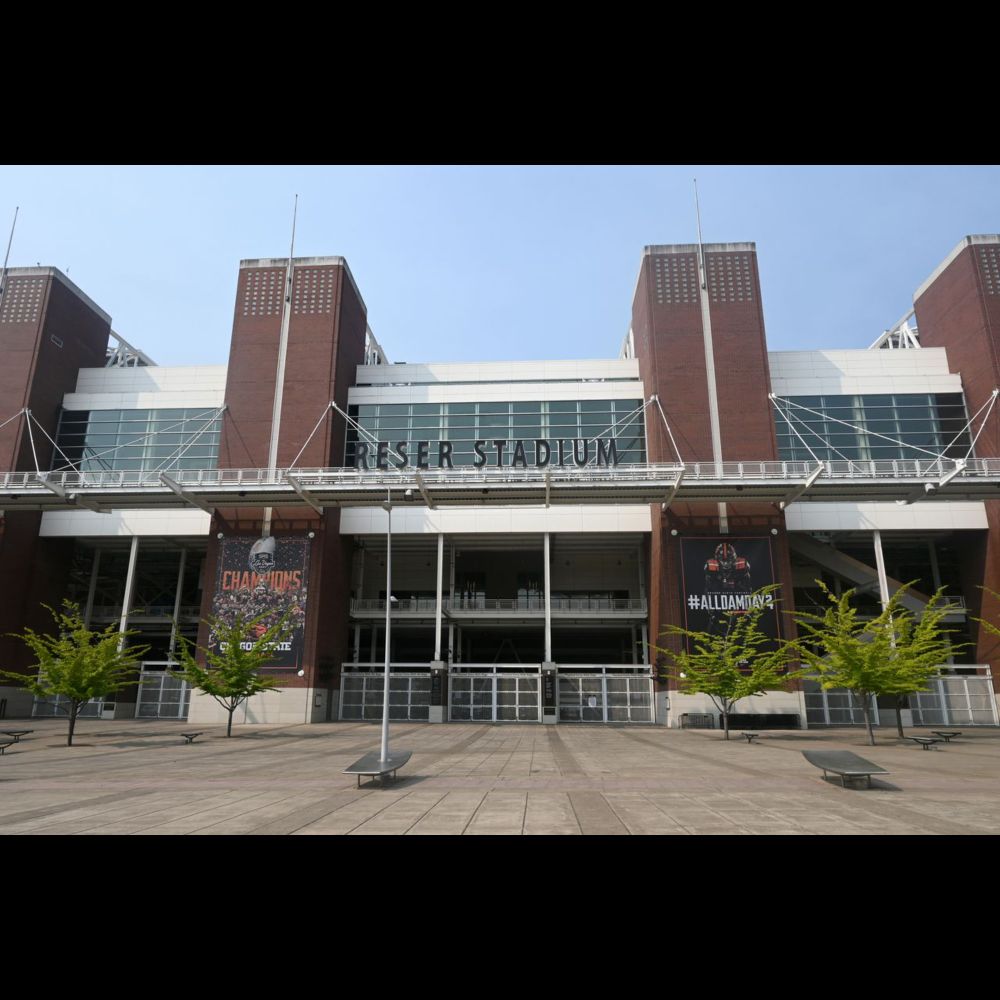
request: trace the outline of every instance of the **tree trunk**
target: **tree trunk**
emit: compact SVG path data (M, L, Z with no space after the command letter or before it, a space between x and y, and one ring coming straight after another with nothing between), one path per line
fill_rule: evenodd
M79 707L79 703L75 701L71 701L69 721L69 728L67 746L72 746L74 731Z
M905 696L897 696L896 702L897 716L897 728L900 739L904 739L905 735L902 723L902 713Z
M866 693L862 693L861 698L861 705L866 727L869 745L876 746L871 719L871 697Z
M231 736L232 723L233 719L233 715L237 707L238 706L234 705L228 708L229 713L227 729L227 738Z
M729 728L729 709L724 707L722 712L723 716L723 722L725 735L725 739L728 740L730 739Z

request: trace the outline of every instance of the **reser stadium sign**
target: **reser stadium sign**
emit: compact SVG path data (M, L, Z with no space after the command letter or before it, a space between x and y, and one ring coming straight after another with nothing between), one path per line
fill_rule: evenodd
M597 466L616 467L619 463L616 438L598 438L592 440L580 439L476 440L473 444L472 468L495 466L544 468L550 465L563 466L573 465L581 467L588 465L593 457ZM374 443L357 442L355 446L354 468L364 470L400 468L430 469L431 465L430 440L412 442L401 441L391 445L387 440ZM438 440L435 468L454 469L453 443L449 440Z

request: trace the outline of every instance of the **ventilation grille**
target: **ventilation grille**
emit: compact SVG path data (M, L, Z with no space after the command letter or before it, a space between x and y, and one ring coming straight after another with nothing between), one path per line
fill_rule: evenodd
M336 278L335 269L331 267L323 268L301 268L294 271L292 309L293 315L309 315L330 314L332 310Z
M753 301L753 278L749 254L706 254L706 263L708 286L712 303L744 303Z
M0 323L38 323L46 278L31 278L23 277L8 279L0 313Z
M986 294L995 296L1000 295L1000 253L995 245L986 247L980 247L978 253L980 270L983 278Z
M246 271L242 302L242 314L249 317L280 316L285 279L285 269L263 270Z
M654 277L656 289L656 304L697 304L699 300L698 273L697 263L695 255L678 255L658 256L654 258Z

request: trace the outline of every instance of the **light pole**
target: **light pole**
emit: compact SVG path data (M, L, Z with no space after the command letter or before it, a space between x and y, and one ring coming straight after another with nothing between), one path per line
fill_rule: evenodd
M387 495L387 499L383 506L387 513L386 593L385 655L382 732L381 737L381 761L386 762L389 758L389 713L390 691L390 651L391 629L391 607L393 599L391 592L391 532L392 528L391 517L391 489Z

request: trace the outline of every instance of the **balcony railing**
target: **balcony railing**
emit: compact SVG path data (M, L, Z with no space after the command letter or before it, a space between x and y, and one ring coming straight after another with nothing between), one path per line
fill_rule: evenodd
M447 615L463 616L476 615L529 616L545 616L545 603L543 598L535 597L509 599L481 597L451 599L445 596L442 601L442 612ZM550 603L552 616L590 615L594 616L645 617L649 611L646 599L634 598L622 599L573 597L569 598L552 598ZM393 615L435 615L437 606L434 598L404 598L393 604ZM351 600L351 614L359 617L385 615L385 600L364 598Z
M163 604L159 605L134 605L129 613L129 618L159 618L172 619L174 614L174 604ZM122 605L95 605L91 610L91 619L107 619L120 618L122 611ZM198 618L201 611L200 605L181 605L179 612L179 618Z

